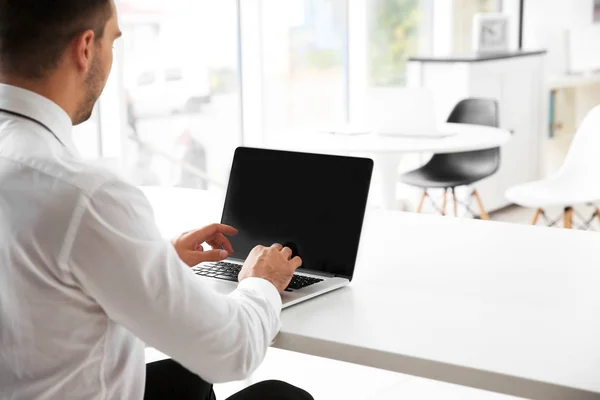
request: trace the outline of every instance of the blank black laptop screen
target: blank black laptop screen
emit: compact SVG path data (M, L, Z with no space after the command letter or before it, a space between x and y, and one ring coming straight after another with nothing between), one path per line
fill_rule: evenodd
M222 223L238 228L239 234L231 239L235 253L231 257L243 260L256 245L270 246L275 242L288 246L303 259L303 268L324 272L351 279L354 270L374 163L369 159L288 152L246 148L238 148L235 155L223 214Z

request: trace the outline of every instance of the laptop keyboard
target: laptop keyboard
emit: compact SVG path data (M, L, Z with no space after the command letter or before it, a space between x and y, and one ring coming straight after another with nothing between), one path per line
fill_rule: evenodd
M216 263L201 265L193 268L195 273L200 276L210 277L229 281L238 282L238 276L241 270L241 265L225 262L218 262ZM288 291L298 290L323 281L323 279L314 278L295 274L291 282L285 290Z

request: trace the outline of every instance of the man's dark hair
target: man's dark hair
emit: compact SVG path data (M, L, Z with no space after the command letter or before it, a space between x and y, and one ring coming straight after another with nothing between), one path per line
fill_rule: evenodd
M105 25L112 15L112 10L110 0L0 0L0 72L29 79L41 79L54 70L72 39L87 30L94 30L97 40L103 37Z

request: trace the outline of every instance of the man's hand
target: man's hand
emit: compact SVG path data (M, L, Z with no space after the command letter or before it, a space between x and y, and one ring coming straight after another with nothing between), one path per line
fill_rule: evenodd
M230 226L219 224L214 224L198 230L188 232L183 234L172 242L179 256L188 266L192 267L204 262L212 262L221 261L225 259L234 252L231 244L225 235L234 236L239 232L234 228ZM212 250L205 250L203 243L208 244Z
M279 244L275 244L269 248L259 246L253 249L246 260L238 278L240 282L247 278L252 277L262 278L270 282L276 287L279 292L283 292L290 282L295 272L303 263L299 256L292 259L292 250L289 248L284 248Z

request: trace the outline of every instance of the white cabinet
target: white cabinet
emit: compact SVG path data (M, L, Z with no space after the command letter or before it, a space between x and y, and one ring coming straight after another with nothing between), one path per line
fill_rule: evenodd
M497 174L476 185L487 209L492 211L510 205L504 195L505 191L512 186L541 178L541 156L542 140L546 131L545 123L546 107L545 107L543 66L544 52L521 52L498 57L480 58L476 56L459 58L421 58L412 60L409 64L408 77L408 87L424 87L432 91L435 99L436 112L442 122L446 119L455 105L462 99L474 97L495 99L499 102L500 118L500 127L513 131L513 139L501 149L502 156L501 167Z

